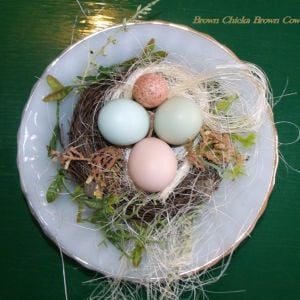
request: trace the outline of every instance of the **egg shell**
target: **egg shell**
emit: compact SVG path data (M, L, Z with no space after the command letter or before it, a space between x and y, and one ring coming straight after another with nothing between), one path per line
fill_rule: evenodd
M175 145L181 145L187 142L195 137L198 133L201 128L203 122L203 118L201 109L195 102L190 99L185 98L181 97L173 97L162 104L157 110L155 114L154 121L154 129L156 134L163 140L170 144Z
M150 124L150 120L148 112L141 105L136 102L132 100L126 99L117 99L109 102L100 110L98 118L98 126L101 133L106 140L113 144L121 146L130 145L135 143L139 141L144 138L147 134L149 130Z
M177 162L176 155L168 144L159 139L151 137L152 138L145 138L134 146L129 156L128 163L128 172L135 185L142 190L148 192L157 192L161 191L168 186L175 177L177 169Z
M168 96L168 84L166 79L161 74L157 73L149 73L141 76L137 79L134 85L132 93L133 94L133 98L146 108L153 108L158 106L166 100Z

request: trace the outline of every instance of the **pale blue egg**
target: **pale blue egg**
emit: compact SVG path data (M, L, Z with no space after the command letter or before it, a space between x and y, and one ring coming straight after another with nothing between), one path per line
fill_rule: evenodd
M199 132L201 128L203 121L203 117L202 112L198 104L196 104L193 100L181 97L174 97L161 104L155 113L154 124L154 128L155 132L161 139L170 144L175 145L181 145L187 142L195 137Z
M109 102L100 110L98 118L98 126L101 133L106 140L113 144L123 146L134 144L144 138L147 134L149 130L150 124L150 120L148 112L141 105L136 102L132 100L126 99L117 99Z

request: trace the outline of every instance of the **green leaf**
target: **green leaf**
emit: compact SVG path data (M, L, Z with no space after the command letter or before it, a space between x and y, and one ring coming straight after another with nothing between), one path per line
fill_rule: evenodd
M148 57L154 52L155 46L155 40L153 37L152 40L151 38L145 47L143 51L143 58L147 58Z
M96 209L101 209L103 207L103 203L101 203L102 199L94 198L88 198L84 200L84 204L88 206L89 208Z
M130 67L138 61L138 58L134 57L136 58L129 59L123 62L119 65L119 67L124 68L128 68Z
M100 201L99 203L99 199L95 198L89 198L85 193L84 188L79 185L78 184L75 188L74 192L72 194L72 200L74 200L81 204L86 205L91 208L98 209L102 208L103 206L103 205Z
M111 78L116 72L116 67L117 66L113 65L108 67L101 66L99 67L98 72L97 78L98 80L102 78L101 77L107 78Z
M168 53L162 50L158 50L160 51L153 52L152 55L152 60L160 60L168 56Z
M109 196L101 199L94 197L88 197L85 193L84 188L79 185L77 185L74 190L74 191L71 195L73 200L74 200L87 206L90 208L97 210L101 210L101 215L96 212L95 217L97 216L101 218L103 217L102 212L111 213L115 212L114 211L113 205L119 202L119 197L115 196Z
M120 201L120 197L119 197L115 195L110 195L112 196L107 197L107 202L108 200L109 205L114 205L119 203Z
M97 80L97 77L95 76L84 76L86 77L81 76L77 76L78 79L86 82L90 81L94 81L93 82Z
M52 136L50 140L49 145L47 147L48 153L48 157L53 157L52 152L52 151L57 149L57 144L60 139L60 127L58 123L57 123L54 128L53 131Z
M61 136L61 131L59 121L60 108L60 104L61 103L57 102L56 113L56 124L52 132L52 135L49 143L47 147L48 153L48 157L53 157L52 152L52 151L57 149L57 144L60 143L60 144L63 148L63 144Z
M231 95L229 96L224 98L218 102L216 103L215 108L216 112L227 112L229 109L231 105L238 97L237 95Z
M46 79L48 84L53 91L57 91L65 87L60 83L58 79L53 76L49 74L50 75L47 75Z
M143 5L139 4L136 9L136 12L139 12L141 10L142 6Z
M60 193L64 184L64 176L62 172L60 171L58 171L58 172L54 179L48 188L46 195L47 202L50 203L56 200Z
M142 259L142 255L144 248L139 242L137 242L135 247L131 253L132 257L132 263L134 267L138 267Z
M245 167L243 163L239 163L237 164L229 167L225 170L224 177L225 178L233 180L235 180L240 177L246 175L246 172Z
M84 209L84 204L82 203L78 203L78 207L76 219L76 222L79 223L83 222L82 213Z
M44 102L61 101L63 99L72 91L73 87L69 86L67 86L53 92L46 96L42 99Z
M71 195L72 195L72 200L76 200L81 199L82 196L87 197L84 191L83 187L80 186L80 185L76 185L78 186L75 186L75 188Z
M242 147L246 148L250 148L255 144L256 140L256 135L255 133L251 133L246 136L241 135L233 133L231 136L232 140L240 143Z

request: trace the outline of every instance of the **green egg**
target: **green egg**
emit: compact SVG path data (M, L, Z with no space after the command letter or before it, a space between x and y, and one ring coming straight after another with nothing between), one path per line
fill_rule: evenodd
M203 116L200 107L193 100L181 97L174 97L169 99L159 106L155 114L154 123L154 129L159 138L170 144L175 145L181 145L187 142L195 137L199 132L203 123Z

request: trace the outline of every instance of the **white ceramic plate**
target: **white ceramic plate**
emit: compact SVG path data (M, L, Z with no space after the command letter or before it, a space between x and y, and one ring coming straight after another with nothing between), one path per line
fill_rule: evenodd
M60 55L46 70L33 89L23 114L18 137L18 163L22 187L30 208L44 231L64 252L86 267L109 275L136 280L163 277L167 274L157 274L144 262L137 269L128 264L120 271L120 253L112 245L98 247L103 238L102 234L91 225L76 223L76 206L64 195L54 203L48 204L45 199L45 192L56 171L56 167L47 157L46 149L55 121L55 105L43 103L41 98L50 92L44 76L50 73L58 78L65 85L70 84L76 76L82 74L87 63L90 49L96 50L105 44L107 37L116 33L118 43L107 48L108 53L106 57L99 57L99 63L110 65L138 55L150 38L155 38L158 47L170 53L171 58L187 62L200 71L221 64L240 64L238 58L229 50L210 37L186 27L160 22L144 22L128 26L128 32L120 32L120 27L116 26L94 34L72 46ZM235 248L243 239L249 235L265 208L274 183L274 178L277 166L277 136L273 122L271 110L259 132L255 152L247 164L247 175L235 182L224 181L207 206L207 213L201 229L193 234L192 260L178 270L182 274L186 274L211 266ZM77 99L73 94L62 105L62 121L66 133L68 129L68 122ZM247 82L244 89L249 89Z

